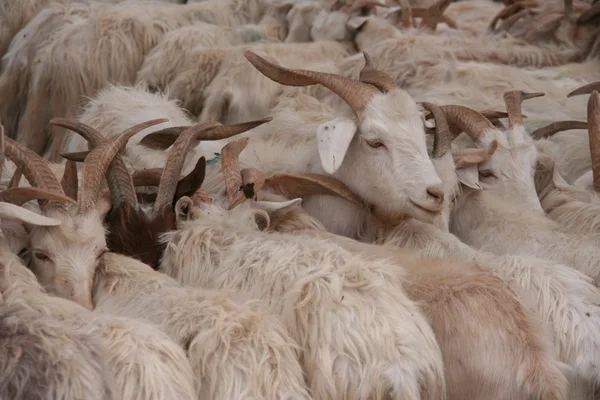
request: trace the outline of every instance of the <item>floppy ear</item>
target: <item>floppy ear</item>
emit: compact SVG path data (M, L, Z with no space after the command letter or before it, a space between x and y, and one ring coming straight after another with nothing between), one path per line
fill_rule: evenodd
M456 172L458 177L458 181L462 184L468 187L476 190L480 190L482 189L479 183L479 172L477 164L471 164L458 169L457 167Z
M193 206L193 202L191 198L186 196L182 196L177 202L175 206L175 210L176 222L186 221L191 219L192 214L191 214Z
M346 25L348 29L352 32L356 33L363 29L365 25L368 22L369 18L367 17L363 17L357 16L349 19Z
M61 224L61 220L46 217L28 210L22 207L4 202L0 202L0 218L15 219L24 223L36 226L57 226Z
M318 150L321 162L324 169L328 174L333 174L338 170L345 156L351 142L357 130L357 126L355 122L348 118L339 118L339 117L318 126L316 134Z

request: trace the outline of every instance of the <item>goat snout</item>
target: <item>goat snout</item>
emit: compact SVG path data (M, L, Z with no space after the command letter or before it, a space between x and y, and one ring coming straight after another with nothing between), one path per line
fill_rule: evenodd
M436 186L431 186L426 189L427 193L436 204L442 204L444 199L444 192L442 186L438 185L434 185Z

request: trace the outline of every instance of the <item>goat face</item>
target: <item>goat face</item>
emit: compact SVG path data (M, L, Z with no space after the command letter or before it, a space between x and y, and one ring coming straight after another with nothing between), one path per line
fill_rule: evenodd
M408 214L415 218L429 222L441 214L443 206L444 195L442 183L432 164L427 152L424 129L420 113L416 104L406 92L400 89L393 89L387 93L375 95L367 105L360 119L357 133L355 124L346 123L345 127L334 120L321 125L317 131L317 136L321 161L326 172L332 173L370 203L391 214ZM322 141L327 139L327 131L338 130L337 125L341 128L335 145ZM344 137L351 139L345 155L343 152Z
M84 215L71 216L67 213L57 212L51 212L49 215L61 221L61 225L48 227L33 227L31 234L31 262L30 266L40 282L48 291L64 298L72 300L89 309L93 309L91 294L92 285L95 271L101 257L107 249L104 228L102 224L102 214L98 209Z

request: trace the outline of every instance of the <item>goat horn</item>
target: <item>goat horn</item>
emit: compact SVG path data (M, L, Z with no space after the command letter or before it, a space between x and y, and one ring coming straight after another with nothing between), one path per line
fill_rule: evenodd
M370 9L376 7L382 7L387 8L390 6L382 2L373 0L356 0L348 10L348 13L352 13L359 10L363 8L368 8Z
M537 129L531 133L531 137L537 140L540 139L550 137L555 134L562 131L574 129L588 129L588 123L579 121L558 121Z
M408 28L414 27L413 22L413 10L409 0L399 0L399 3L401 7L400 11L401 13L402 23L403 27Z
M177 186L176 193L173 200L174 203L180 198L184 196L191 196L200 188L205 178L206 166L206 160L204 156L201 156L197 162L193 170L186 176L180 176ZM163 168L153 168L134 172L133 177L134 186L138 187L143 186L159 187Z
M221 153L221 169L226 185L226 190L230 209L239 199L239 191L243 184L239 162L239 155L248 144L249 138L243 138L231 142L222 148Z
M569 97L585 94L589 94L595 90L600 90L600 81L592 83L588 84L587 84L573 91L566 96Z
M57 178L49 167L48 162L36 153L23 145L5 136L5 148L7 157L11 159L17 167L21 169L25 177L31 185L55 193L64 194L61 186ZM49 204L44 200L39 200L40 208L45 209Z
M589 8L578 17L577 22L578 24L582 24L586 23L597 16L600 12L600 3L596 3Z
M498 142L494 139L487 148L468 149L457 152L452 154L456 169L467 165L475 165L480 164L488 160L494 153L498 147Z
M432 30L435 30L443 14L447 8L451 3L452 0L439 0L427 9L427 11L421 23L421 26L424 26Z
M265 182L264 189L268 189L280 194L290 199L297 198L301 198L313 195L328 195L341 197L364 208L365 204L346 184L332 177L323 175L306 173L307 174L277 174L269 178Z
M249 50L245 50L244 55L252 65L264 75L270 79L281 84L289 86L308 86L317 84L321 84L343 99L359 117L367 104L373 96L380 92L374 87L359 81L334 74L304 70L284 68L268 61Z
M450 126L454 126L462 132L466 132L474 141L478 141L482 133L487 130L495 129L494 125L484 116L480 113L467 107L456 105L447 105L443 106L440 106Z
M146 147L156 150L165 150L172 145L180 134L191 126L176 126L172 127L165 128L161 130L153 132L145 136L141 139L140 144Z
M386 73L375 68L371 59L367 52L363 51L363 53L365 60L365 65L361 71L359 79L361 82L375 86L378 89L383 93L386 93L393 89L397 87L397 86L393 79L388 75Z
M441 158L450 150L452 139L449 126L443 111L437 105L426 102L421 103L424 108L431 112L434 118L436 125L434 136L433 151L433 158Z
M508 113L503 111L491 110L485 110L481 111L481 114L487 118L487 119L492 120L503 118L507 118L508 117Z
M14 188L19 186L22 175L22 171L21 168L17 167L14 172L9 183L8 189L9 188Z
M211 136L211 130L222 127L218 122L212 121L199 123L190 127L179 135L169 151L161 176L160 182L156 199L153 210L155 214L162 212L164 208L172 204L183 165L191 145L197 138L204 139L204 136Z
M155 119L134 126L128 129L115 138L111 140L106 141L91 151L84 164L83 175L83 183L79 189L78 200L78 213L85 214L95 208L96 203L99 198L101 184L104 176L110 164L114 158L125 146L131 137L145 129L151 126L166 122L166 119Z
M14 187L6 190L0 193L0 202L5 202L20 206L30 201L35 200L55 201L67 203L76 203L73 199L62 194L54 193L35 187Z
M228 209L231 210L239 205L249 199L255 199L258 192L263 188L265 181L263 174L259 171L253 168L245 168L240 171L241 183L239 187L240 192L233 202L230 202Z
M5 162L5 130L0 120L0 176L1 178Z
M60 156L65 159L70 161L79 162L84 162L87 157L91 152L90 150L86 151L69 153L60 153Z
M505 93L503 97L508 115L509 125L509 129L516 125L523 125L523 119L521 107L522 101L533 98L540 97L546 95L543 93L528 93L521 91L510 91Z
M137 198L131 176L121 155L117 154L114 159L110 164L107 171L107 180L109 187L111 198L111 202L114 207L117 207L124 202L128 204L135 209L137 208ZM77 133L85 139L88 143L88 148L92 149L104 143L107 139L95 129L85 124L76 121L72 121L62 118L55 118L50 121L51 124L63 127Z
M77 166L75 161L67 160L65 168L61 182L61 185L65 194L72 199L77 200L78 185Z
M594 189L596 192L600 192L600 95L597 91L593 91L588 102L588 115L589 137L593 176Z
M501 11L496 14L490 23L488 29L495 32L497 23L501 20L503 20L512 15L521 9L523 5L516 3L502 9Z
M57 226L61 224L61 220L53 218L49 218L39 214L35 213L24 208L13 204L0 202L0 218L10 218L14 219L15 218L25 223L40 226Z

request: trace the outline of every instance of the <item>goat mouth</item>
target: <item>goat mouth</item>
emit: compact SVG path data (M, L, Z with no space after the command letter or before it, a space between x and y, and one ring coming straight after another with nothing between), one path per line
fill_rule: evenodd
M440 207L434 206L436 207L435 209L427 208L419 204L412 200L410 200L411 204L419 210L422 211L431 216L436 216L440 214L442 210L442 209L441 205Z

